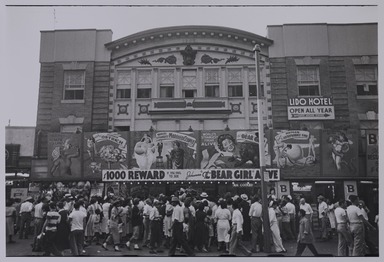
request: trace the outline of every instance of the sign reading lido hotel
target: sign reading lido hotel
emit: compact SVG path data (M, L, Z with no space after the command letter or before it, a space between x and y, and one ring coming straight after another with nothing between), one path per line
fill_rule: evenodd
M335 119L335 115L334 110L333 101L331 97L321 97L316 96L312 97L303 97L289 98L288 103L288 120L330 120Z

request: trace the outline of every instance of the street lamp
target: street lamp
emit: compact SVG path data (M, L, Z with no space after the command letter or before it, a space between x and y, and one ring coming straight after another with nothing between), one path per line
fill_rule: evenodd
M256 79L257 89L257 102L258 124L259 152L259 158L261 179L262 207L263 212L262 213L264 233L264 252L269 253L271 252L271 233L270 226L268 205L267 196L267 186L264 173L266 172L265 158L264 135L264 127L262 111L263 97L261 93L260 74L260 64L259 66L261 48L257 43L253 48L255 60Z

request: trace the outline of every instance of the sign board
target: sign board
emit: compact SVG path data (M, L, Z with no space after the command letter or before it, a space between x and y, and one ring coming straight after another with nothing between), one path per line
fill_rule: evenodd
M289 181L279 181L276 183L277 193L277 197L280 198L285 195L287 195L286 196L291 194L290 192L290 188Z
M330 120L335 119L335 114L334 110L333 101L331 97L299 97L295 98L289 98L288 103L288 120Z
M260 169L208 169L210 170L202 169L153 169L149 170L103 170L102 177L103 182L133 181L261 181ZM268 177L269 181L280 181L280 169L267 169Z
M18 198L22 200L20 201L24 201L27 198L28 194L28 188L12 188L11 191L11 198Z
M367 136L366 134L367 140L366 158L367 168L367 176L372 177L378 177L379 165L379 161L378 134L378 130L367 130Z
M344 189L345 199L348 200L350 195L358 195L357 186L357 185L356 181L344 181Z

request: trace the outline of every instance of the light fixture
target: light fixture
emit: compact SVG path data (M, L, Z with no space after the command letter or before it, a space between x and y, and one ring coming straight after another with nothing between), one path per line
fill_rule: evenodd
M188 130L189 132L193 132L193 130L191 126L191 124Z
M230 131L230 129L228 125L227 124L224 130L225 131Z

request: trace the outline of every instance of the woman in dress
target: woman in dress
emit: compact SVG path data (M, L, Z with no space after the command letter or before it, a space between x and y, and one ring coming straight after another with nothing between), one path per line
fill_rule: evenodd
M14 235L14 226L16 219L16 208L12 206L13 202L10 200L9 199L6 203L6 234L8 238L9 242L7 243L14 243L16 242L12 240L12 238Z
M229 254L229 246L230 234L229 236L230 224L231 216L230 212L227 208L227 204L226 201L222 200L220 202L220 207L216 210L215 217L216 221L217 219L217 231L218 251L220 251L224 249L220 247L225 243L225 252Z
M86 226L85 231L86 242L90 245L92 244L92 240L95 234L94 229L95 218L96 218L95 210L99 208L96 198L91 198L90 203L87 209L87 213L88 219Z
M171 198L169 197L168 196L165 206L165 215L163 220L164 226L164 233L166 240L164 245L166 249L170 247L170 242L172 235L171 227L172 223L172 221L173 207L170 202Z
M57 225L56 242L56 246L61 253L63 250L68 249L70 248L69 239L70 230L70 226L68 222L68 214L69 214L68 210L64 210L64 203L60 201L57 205L58 209L58 213L60 214L61 218L59 224Z
M121 221L121 215L122 209L120 209L120 203L119 201L115 201L110 207L109 212L109 230L110 234L102 245L103 248L107 250L107 244L108 240L112 238L113 240L114 246L114 250L117 251L122 251L119 249L120 241L120 236L118 227L119 221L120 219Z
M274 246L277 253L283 253L287 252L282 243L282 240L280 235L280 231L278 226L278 222L276 217L276 213L275 211L278 205L278 202L276 201L271 201L269 209L269 215L270 225L273 241Z

